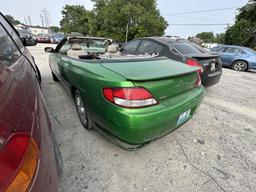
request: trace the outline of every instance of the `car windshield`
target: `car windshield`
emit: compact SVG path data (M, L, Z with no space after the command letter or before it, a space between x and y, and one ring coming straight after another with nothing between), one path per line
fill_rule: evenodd
M82 49L86 50L89 49L93 49L101 51L105 51L106 46L105 39L90 39L83 38L79 39L72 39L71 38L70 43L75 42L79 42L82 48Z
M191 44L193 43L181 42L176 42L178 43L174 42L176 43L170 43L170 45L171 45L175 48L180 52L183 54L193 54L204 53L203 51L194 45Z
M45 34L39 34L36 36L40 37L38 36L47 37L47 35Z
M65 36L62 34L54 34L53 36L55 37L62 38Z

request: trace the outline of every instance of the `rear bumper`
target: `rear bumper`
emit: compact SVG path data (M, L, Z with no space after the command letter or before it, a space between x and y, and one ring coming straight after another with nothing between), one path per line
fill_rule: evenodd
M154 106L141 109L121 109L117 107L111 107L107 108L105 112L106 116L102 118L101 122L96 122L100 127L104 129L108 132L114 137L118 138L126 143L133 145L137 145L145 143L159 138L165 135L179 127L177 123L180 114L190 109L191 109L191 118L203 99L204 93L204 88L201 86L200 88L196 88L190 91L176 97L172 98L167 101L161 101L159 105Z
M205 74L204 73L202 74L201 75L202 84L207 87L212 86L218 83L220 80L222 74L222 70L220 70L213 73Z

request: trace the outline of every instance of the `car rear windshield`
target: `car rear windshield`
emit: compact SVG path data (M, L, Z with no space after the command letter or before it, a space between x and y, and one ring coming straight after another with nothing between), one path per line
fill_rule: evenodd
M191 43L182 42L178 42L176 43L172 43L170 44L180 52L183 54L193 54L204 53L203 50L202 50L198 47L194 45Z

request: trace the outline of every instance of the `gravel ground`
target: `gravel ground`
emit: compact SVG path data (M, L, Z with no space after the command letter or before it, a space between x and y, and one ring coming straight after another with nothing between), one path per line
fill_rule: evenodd
M60 179L61 191L66 192L81 192L85 191L98 192L104 191L109 192L164 192L181 191L216 192L221 191L244 192L256 191L256 88L256 72L237 72L224 68L221 82L215 86L207 89L205 98L197 113L190 121L180 128L166 136L136 151L131 152L123 150L113 144L96 130L88 131L83 128L79 121L72 98L67 93L59 83L53 82L48 64L48 55L43 52L43 48L50 45L40 44L34 47L29 48L34 56L42 75L42 86L54 130L64 161L64 172Z

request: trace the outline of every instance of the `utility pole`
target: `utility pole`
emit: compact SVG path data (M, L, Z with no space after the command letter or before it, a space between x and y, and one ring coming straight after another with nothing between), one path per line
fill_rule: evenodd
M24 16L25 24L28 25L26 18Z
M126 0L126 4L128 1L128 11L129 9L128 14L128 19L126 27L126 43L128 40L129 31L130 19L130 11L131 5L129 0Z
M41 12L40 16L42 21L42 26L45 27L49 27L50 20L50 16L47 10L46 9L45 7Z
M28 17L28 21L29 25L32 25L31 21L31 17L29 15Z
M40 15L42 24L42 27L44 27L44 20L43 15Z

